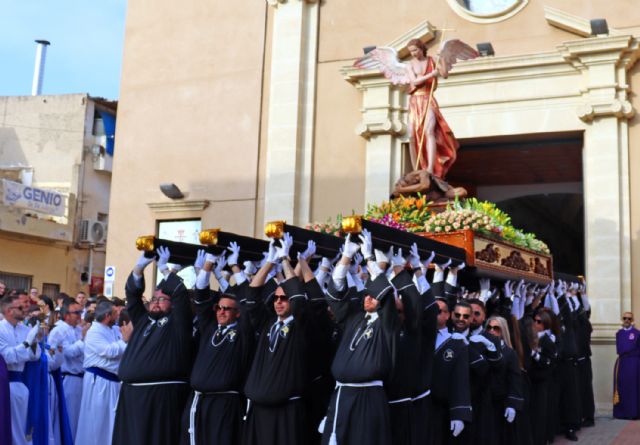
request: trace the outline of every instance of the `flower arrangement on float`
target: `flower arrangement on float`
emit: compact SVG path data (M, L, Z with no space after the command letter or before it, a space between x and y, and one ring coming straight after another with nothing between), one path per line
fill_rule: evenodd
M437 212L432 209L425 196L418 194L418 196L400 197L385 201L377 205L369 204L365 216L368 220L400 230L417 233L423 232L438 233L447 233L462 230L471 230L486 237L509 242L517 246L546 254L550 253L548 246L531 233L526 233L512 226L510 216L499 208L493 203L486 201L479 201L475 198L469 198L462 201L456 200L447 204L445 211ZM335 222L330 219L323 223L315 223L309 224L304 228L337 236L343 236L341 227L342 215L338 215Z

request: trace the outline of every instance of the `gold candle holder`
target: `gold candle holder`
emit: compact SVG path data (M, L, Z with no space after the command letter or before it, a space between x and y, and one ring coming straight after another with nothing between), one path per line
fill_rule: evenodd
M203 245L217 245L218 241L218 235L221 229L219 227L214 229L208 229L204 230L199 233L199 242Z
M271 221L266 224L264 232L266 236L270 238L279 239L283 237L284 233L284 229L285 221Z
M362 232L362 216L358 215L354 215L350 216L342 218L342 229L345 233L352 234L356 234Z
M152 252L154 249L154 245L155 237L153 236L141 236L136 239L136 249L142 251L148 252Z

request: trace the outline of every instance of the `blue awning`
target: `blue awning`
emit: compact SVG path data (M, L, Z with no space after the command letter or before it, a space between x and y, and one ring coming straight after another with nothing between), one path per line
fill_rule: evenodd
M102 110L98 110L103 121L103 124L106 136L106 151L109 155L113 156L114 152L115 132L116 124L116 116Z

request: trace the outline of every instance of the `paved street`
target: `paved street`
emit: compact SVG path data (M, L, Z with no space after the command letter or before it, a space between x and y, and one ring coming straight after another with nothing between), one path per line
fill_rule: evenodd
M558 436L554 444L560 444L564 445L569 444L590 445L636 445L640 443L640 421L632 421L613 419L609 417L597 417L595 427L589 428L583 428L578 434L579 442L572 442Z

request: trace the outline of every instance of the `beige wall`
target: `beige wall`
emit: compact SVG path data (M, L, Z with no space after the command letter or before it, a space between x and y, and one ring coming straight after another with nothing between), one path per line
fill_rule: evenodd
M255 203L257 195L258 145L259 138L264 41L267 4L248 6L243 2L218 2L130 1L128 6L125 44L116 141L117 151L114 167L107 263L118 269L114 292L119 292L136 255L134 241L138 235L154 233L156 219L170 219L187 215L183 211L155 214L146 204L170 201L159 190L159 183L174 182L187 196L187 200L207 200L211 203L201 215L204 227L222 227L226 230L250 234L254 233Z
M629 122L629 159L630 181L631 233L631 250L632 281L631 310L636 313L640 313L640 117L637 113ZM640 64L636 64L631 73L631 80L630 84L631 90L635 92L640 91ZM637 92L631 98L635 110L640 112L640 97Z

